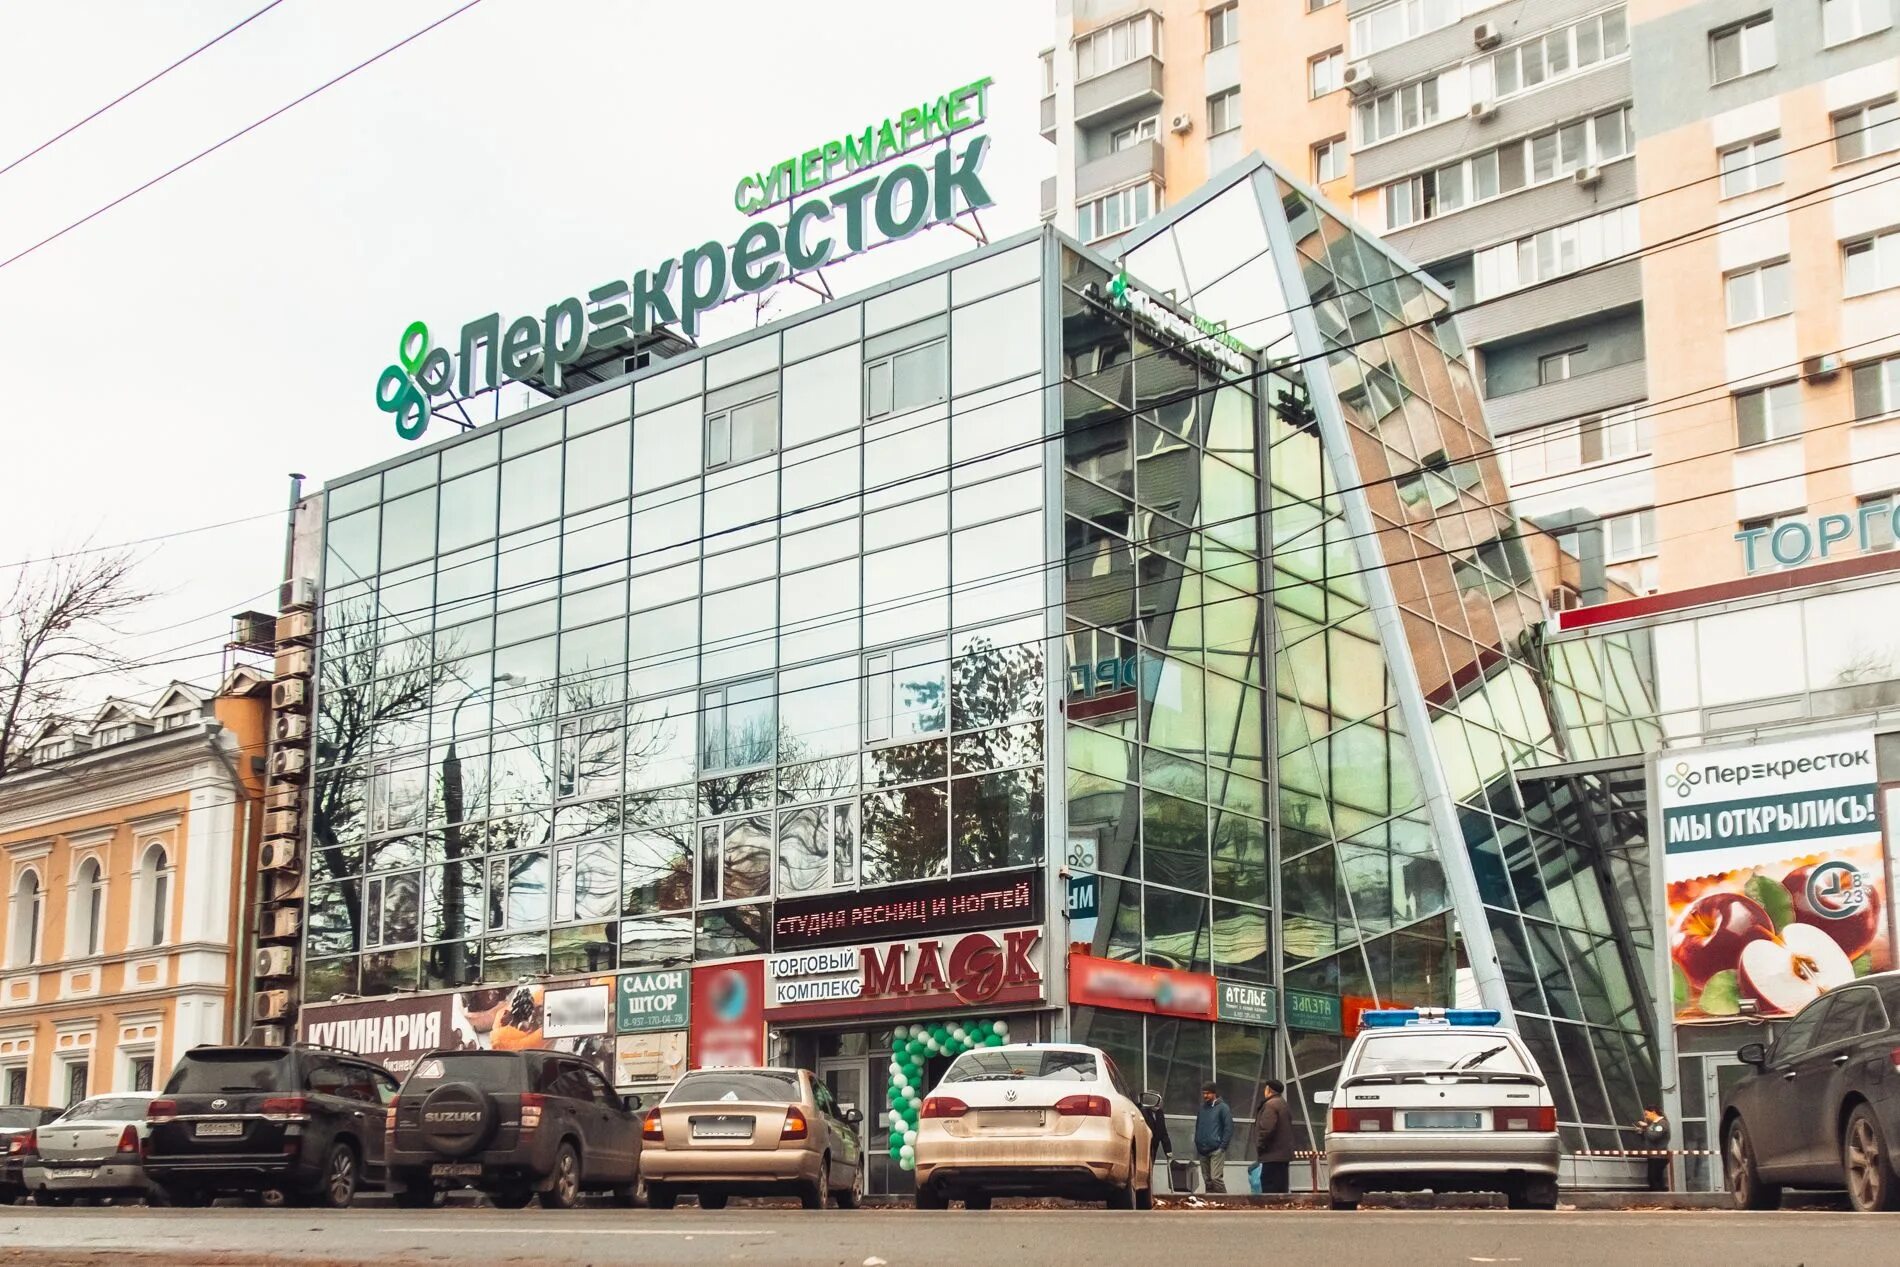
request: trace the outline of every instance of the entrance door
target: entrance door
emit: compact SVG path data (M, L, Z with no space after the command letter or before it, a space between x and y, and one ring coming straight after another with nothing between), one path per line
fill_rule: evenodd
M1706 1161L1704 1190L1719 1191L1725 1186L1722 1151L1724 1143L1720 1136L1720 1109L1724 1096L1745 1078L1753 1073L1753 1068L1727 1055L1707 1055L1701 1060L1705 1083L1704 1093L1708 1116L1709 1148L1713 1155L1706 1159L1686 1159L1691 1162Z
M834 1057L819 1059L817 1067L818 1078L828 1088L841 1109L857 1108L869 1120L872 1116L866 1094L868 1083L868 1061L862 1057Z

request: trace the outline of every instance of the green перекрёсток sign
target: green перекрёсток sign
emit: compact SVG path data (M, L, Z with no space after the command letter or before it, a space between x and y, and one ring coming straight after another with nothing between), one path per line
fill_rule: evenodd
M677 325L688 337L697 334L700 316L739 294L753 293L879 243L903 239L927 227L995 204L979 175L991 140L983 134L956 148L950 138L987 118L987 76L857 136L847 162L843 141L829 165L825 145L768 171L792 204L782 226L762 214L774 204L760 200L753 219L729 246L715 238L642 270L548 305L543 315L523 314L504 326L498 311L463 324L457 354L434 342L424 321L411 322L399 339L397 360L379 374L375 393L378 409L393 416L398 436L412 441L424 435L437 397L465 398L508 381L536 379L558 388L564 369L591 355L634 346L639 337L662 325ZM944 142L927 167L910 161L822 196L799 200L799 195L847 173L889 162L936 139ZM861 144L867 136L872 144L868 163Z
M690 998L687 975L684 970L624 973L617 979L615 990L616 1029L619 1034L688 1029Z

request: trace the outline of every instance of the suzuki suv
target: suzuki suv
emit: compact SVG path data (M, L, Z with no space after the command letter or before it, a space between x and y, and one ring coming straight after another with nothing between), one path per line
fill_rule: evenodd
M638 1096L619 1097L595 1066L578 1057L552 1050L436 1052L419 1060L388 1113L388 1157L394 1201L407 1209L433 1205L439 1188L479 1188L500 1208L520 1208L537 1196L545 1208L573 1208L585 1190L610 1190L621 1204L632 1205L639 1199L641 1138Z
M287 1204L314 1204L335 1208L349 1206L360 1184L383 1175L384 1109L397 1093L398 1082L380 1066L349 1052L303 1044L286 1046L198 1047L187 1052L148 1111L146 1173L176 1205L205 1205L220 1192L273 1197Z

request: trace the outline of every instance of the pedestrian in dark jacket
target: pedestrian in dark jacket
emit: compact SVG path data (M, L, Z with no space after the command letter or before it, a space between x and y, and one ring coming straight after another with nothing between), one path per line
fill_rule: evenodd
M1255 1149L1261 1177L1260 1191L1267 1194L1288 1193L1290 1164L1294 1154L1294 1135L1289 1104L1284 1096L1284 1083L1269 1078L1263 1085L1263 1094L1255 1119Z
M1216 1084L1209 1082L1203 1085L1202 1103L1197 1113L1195 1129L1195 1146L1202 1172L1205 1192L1222 1193L1226 1192L1224 1176L1225 1154L1233 1134L1233 1119L1228 1105L1220 1096Z

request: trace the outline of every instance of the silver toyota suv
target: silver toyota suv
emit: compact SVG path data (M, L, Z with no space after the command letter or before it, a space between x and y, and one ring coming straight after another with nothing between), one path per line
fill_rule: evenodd
M1503 1192L1512 1208L1556 1208L1559 1148L1554 1101L1532 1054L1495 1011L1444 1009L1367 1011L1334 1091L1317 1097L1331 1107L1326 1146L1333 1209L1352 1210L1366 1191Z

